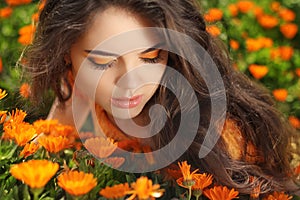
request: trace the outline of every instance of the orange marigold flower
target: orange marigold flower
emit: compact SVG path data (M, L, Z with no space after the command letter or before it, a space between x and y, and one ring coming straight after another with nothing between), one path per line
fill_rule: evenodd
M42 145L47 151L52 153L56 153L60 151L70 147L71 146L70 142L68 138L63 136L54 136L48 135L50 136L44 136L40 137L38 141L40 145Z
M84 145L88 151L99 158L106 158L112 154L116 149L117 147L117 143L114 143L113 139L100 137L96 137L88 139L84 142Z
M126 196L127 192L131 190L130 189L128 183L124 183L126 184L120 184L109 187L109 186L106 187L99 192L99 194L108 199L116 199L121 198L125 196Z
M263 78L268 72L269 70L265 65L261 65L251 64L248 69L249 69L250 72L254 78L259 79Z
M216 26L215 25L211 25L206 27L206 31L214 37L216 37L220 35L221 34L221 30Z
M0 10L0 18L8 18L10 15L11 17L11 15L13 11L11 7L6 7L1 9Z
M212 184L213 177L211 176L213 175L209 175L205 173L201 174L195 174L194 177L195 181L195 185L192 186L192 189L195 190L202 190Z
M32 140L36 135L36 131L31 124L23 123L24 124L17 125L13 131L15 131L14 135L14 139L18 146L22 146L26 145L26 143Z
M31 44L35 30L36 29L35 26L31 25L26 25L28 26L25 26L19 30L20 37L18 38L18 42L22 44L22 45L26 45Z
M235 50L239 49L239 42L235 40L231 39L229 42L231 48Z
M286 99L288 95L288 91L285 89L277 89L273 90L273 95L276 100L282 102L286 101Z
M265 200L289 200L293 198L292 196L289 196L283 192L278 192L276 191L266 197L262 199Z
M81 171L70 171L62 173L57 179L58 181L58 185L62 188L68 193L73 196L80 196L86 194L91 190L97 185L97 181L93 174L89 173L85 173Z
M284 24L280 26L280 31L284 36L285 38L290 39L294 38L296 35L298 31L298 26L296 24L292 23L286 23L288 24Z
M6 95L7 97L7 93L6 90L2 90L0 87L0 100L4 98Z
M279 47L279 50L281 59L286 61L290 60L294 53L294 51L292 47L286 46L283 46Z
M3 127L4 133L2 137L4 139L13 139L16 143L19 146L23 146L28 142L33 139L36 135L36 131L31 124L26 123L22 123L12 124L5 122Z
M30 85L27 83L23 83L20 88L19 91L20 95L25 98L28 98L29 97L31 92Z
M237 6L240 12L245 13L246 13L251 10L254 6L254 3L251 1L243 0L245 1L241 1L237 2Z
M299 78L300 76L300 68L297 68L295 71L296 74Z
M293 116L289 116L288 120L289 120L290 123L294 128L299 129L300 129L300 121L297 117Z
M138 197L138 199L142 199L157 198L161 197L164 191L163 189L159 189L160 187L160 185L158 184L154 184L154 186L151 179L150 181L147 177L141 176L143 177L138 178L136 182L131 184L131 188L132 186L133 190L127 192L127 194L133 194L126 200L132 200Z
M202 191L205 188L212 184L213 177L212 176L205 173L201 174L195 174L193 175L193 179L195 182L196 183L192 186L192 190L198 190ZM184 183L184 178L182 177L176 180L176 181L179 186L183 187L188 188Z
M0 111L0 124L4 123L6 119L7 115L7 111Z
M33 125L37 131L38 134L44 133L45 134L50 134L50 131L54 129L57 124L58 126L58 120L52 119L50 120L38 120L33 123Z
M238 8L236 4L230 4L228 7L229 10L232 17L233 16L234 17L238 15Z
M210 189L204 190L203 194L211 200L230 200L238 197L239 192L233 189L229 190L226 186L214 186L214 187Z
M181 162L178 162L178 165L182 173L184 181L188 181L193 180L193 176L199 169L194 170L191 174L190 171L191 165L189 165L188 166L187 161L182 161L184 162L179 163Z
M275 12L279 11L279 10L281 6L279 2L277 1L275 1L271 3L271 10Z
M247 38L246 41L246 47L247 51L252 52L260 50L263 46L263 44L259 41L256 39L251 38Z
M8 5L12 6L16 6L26 4L28 4L32 2L32 0L5 0Z
M279 11L279 15L283 20L287 21L291 21L295 20L296 16L296 15L292 10L284 8L285 9L280 9Z
M10 173L17 179L21 180L32 188L43 188L49 181L57 171L59 169L59 165L50 161L46 160L29 160L29 161L18 164L13 165L10 169Z
M277 18L273 16L265 14L262 15L257 18L260 25L264 28L269 29L273 28L277 25L278 25L279 22Z
M58 124L54 126L50 131L50 135L55 136L65 136L71 138L75 138L75 137L77 138L78 137L77 132L76 133L73 126Z
M22 151L20 152L20 156L25 158L33 154L39 149L40 145L33 142L29 143L27 143L24 147Z
M40 11L44 8L46 1L47 0L41 0L39 4L38 9Z
M9 123L10 123L13 124L11 123L18 124L23 123L24 120L27 114L26 112L22 110L16 109L17 110L13 110L10 114Z
M222 10L221 10L217 8L212 8L207 11L209 12L204 15L204 19L208 22L213 22L221 20L223 16L223 14Z

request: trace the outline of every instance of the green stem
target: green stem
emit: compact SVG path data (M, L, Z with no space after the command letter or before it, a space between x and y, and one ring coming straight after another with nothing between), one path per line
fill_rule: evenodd
M41 188L31 188L31 192L33 193L33 198L34 196L33 200L38 200L39 199L39 195L40 195L44 188L43 187Z
M188 200L190 200L192 195L192 187L190 186L188 187L189 191Z

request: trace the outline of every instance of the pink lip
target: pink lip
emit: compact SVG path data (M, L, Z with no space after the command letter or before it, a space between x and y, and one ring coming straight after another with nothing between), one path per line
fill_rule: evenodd
M142 99L142 95L138 95L134 96L130 98L123 97L121 98L111 98L111 103L115 106L121 108L133 108L137 106L141 103Z

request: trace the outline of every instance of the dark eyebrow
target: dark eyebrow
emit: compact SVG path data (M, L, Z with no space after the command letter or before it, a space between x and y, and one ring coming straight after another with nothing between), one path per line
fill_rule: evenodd
M108 56L119 57L120 55L113 53L100 50L84 50L86 53L91 54L99 55L104 56ZM158 48L163 46L164 45L166 44L164 42L160 42L162 43L159 43L155 45L154 46L149 48L139 54L144 54L152 51L158 49Z
M166 44L164 43L166 42L162 42L160 43L159 43L155 45L154 46L149 48L139 54L144 54L152 51L158 49Z
M119 57L119 55L117 54L112 53L104 51L98 50L84 50L86 53L91 54L99 55L104 56L108 56Z

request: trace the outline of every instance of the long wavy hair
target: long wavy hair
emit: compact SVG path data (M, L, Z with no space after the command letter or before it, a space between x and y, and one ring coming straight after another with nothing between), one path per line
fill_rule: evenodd
M221 184L238 189L242 193L250 194L259 184L263 194L272 191L293 191L297 189L293 184L292 171L290 165L290 142L293 130L287 124L274 107L274 103L268 91L252 82L244 75L232 68L230 59L224 45L206 31L206 25L197 5L191 0L61 0L47 0L44 8L40 15L36 33L33 43L26 49L24 55L27 61L27 68L31 75L32 85L32 95L35 100L40 100L44 92L50 89L54 91L60 101L64 102L70 98L71 90L63 91L61 85L70 69L70 65L66 64L65 55L68 55L72 44L84 33L96 13L103 11L111 5L125 10L139 17L148 19L157 27L168 28L188 35L201 45L211 57L217 66L224 82L227 101L227 109L224 116L234 122L238 128L244 141L240 146L244 158L247 151L247 144L251 143L264 161L258 160L250 163L243 159L232 159L226 150L225 139L221 137L210 153L206 157L199 159L198 153L208 128L210 117L211 96L200 74L184 59L177 55L170 53L168 64L181 73L191 84L197 96L201 112L197 136L186 152L178 160L188 160L192 166L213 174L216 181ZM167 122L159 135L152 138L154 148L160 148L166 145L174 138L180 122L181 108L175 96L165 88L161 86L150 101L147 106L158 103L164 106L167 114ZM175 87L181 90L186 102L185 110L194 110L194 105L189 104L189 95L185 95L185 88L178 82ZM187 52L194 52L187 44L181 44L181 50ZM160 123L162 117L158 115L153 123ZM167 83L170 79L167 74L161 81ZM251 182L251 176L258 178Z

